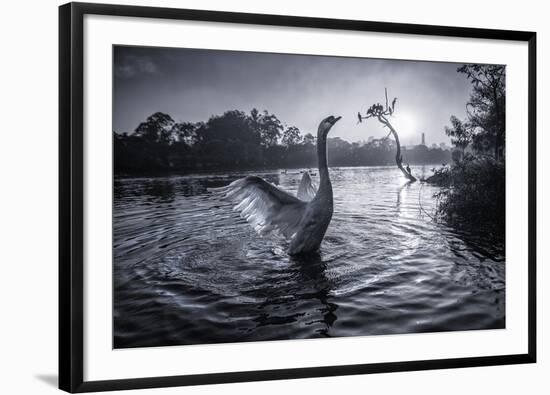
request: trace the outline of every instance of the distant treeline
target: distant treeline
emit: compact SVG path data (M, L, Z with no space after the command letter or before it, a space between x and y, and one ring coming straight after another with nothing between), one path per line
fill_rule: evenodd
M249 114L236 110L228 111L221 115L212 116L208 121L195 123L183 122L177 123L167 114L158 112L150 116L136 128L132 134L125 134L114 133L114 168L116 174L129 174L180 173L227 170L247 170L267 168L317 167L316 138L311 132L303 135L299 129L293 126L285 126L275 115L253 109ZM373 140L368 143L350 143L340 138L328 138L329 166L360 166L391 165L395 163L395 144L393 140L383 138ZM439 164L451 162L451 151L420 145L404 151L404 162L412 164Z

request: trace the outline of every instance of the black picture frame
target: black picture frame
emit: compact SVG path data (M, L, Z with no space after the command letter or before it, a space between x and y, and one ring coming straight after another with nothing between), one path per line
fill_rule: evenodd
M82 3L69 3L59 7L59 388L69 392L84 392L256 381L391 372L529 363L536 362L536 33L532 32L389 23L259 14ZM529 248L528 259L528 352L523 354L363 364L208 374L200 374L98 381L85 381L83 375L84 366L83 335L83 236L84 230L83 207L83 152L84 148L83 123L83 19L86 14L248 24L373 32L519 41L528 43L528 214Z

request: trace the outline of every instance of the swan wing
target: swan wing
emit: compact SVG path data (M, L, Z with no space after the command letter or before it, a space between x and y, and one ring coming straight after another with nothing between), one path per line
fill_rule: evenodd
M301 219L305 211L307 203L302 201L259 177L253 176L248 177L237 180L225 187L216 189L223 194L223 198L230 201L235 204L234 210L239 211L241 216L260 234L265 234L271 232L278 232L287 238L292 238L294 234L298 231Z
M315 187L309 174L309 172L304 172L298 189L297 196L299 200L306 201L310 201L316 196L317 188Z

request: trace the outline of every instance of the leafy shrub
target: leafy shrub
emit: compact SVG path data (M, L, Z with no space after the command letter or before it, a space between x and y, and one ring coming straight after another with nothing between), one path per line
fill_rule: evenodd
M453 226L488 233L496 237L503 238L505 229L505 165L504 160L496 160L490 157L476 157L467 154L462 160L452 165L438 170L428 181L443 187L436 195L438 199L438 216Z

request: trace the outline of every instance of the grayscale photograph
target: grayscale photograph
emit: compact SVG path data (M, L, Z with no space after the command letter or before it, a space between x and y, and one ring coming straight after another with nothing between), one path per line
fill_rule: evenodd
M506 65L479 64L219 50L114 45L113 50L113 348L125 348L403 334L498 329L505 329L505 150Z

